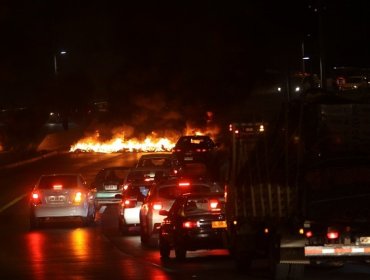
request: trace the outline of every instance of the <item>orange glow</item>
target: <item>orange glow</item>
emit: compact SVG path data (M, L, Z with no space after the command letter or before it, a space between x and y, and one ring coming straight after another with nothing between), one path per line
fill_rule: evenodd
M37 275L37 277L33 279L42 280L46 280L47 276L45 274L45 265L44 260L45 256L44 249L45 240L45 236L43 233L37 232L32 232L32 233L26 235L27 242L26 243L28 246L29 259L31 260L30 265L34 275Z
M128 138L124 132L117 133L109 140L102 140L99 130L97 131L91 136L82 139L70 147L70 152L75 152L79 151L86 152L111 153L120 152L170 152L174 147L179 137L183 135L208 135L212 138L215 138L218 134L220 130L217 126L209 127L203 129L191 127L188 124L183 133L173 131L169 131L160 136L157 132L153 132L145 137L137 138L136 137Z
M82 193L81 192L77 192L75 195L74 202L77 203L81 203L82 199Z

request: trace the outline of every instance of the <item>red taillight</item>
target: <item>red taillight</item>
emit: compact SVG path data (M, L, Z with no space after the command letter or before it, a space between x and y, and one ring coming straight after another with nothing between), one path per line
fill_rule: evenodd
M311 238L313 235L312 231L307 231L305 234L307 238Z
M154 203L153 205L153 209L156 210L161 210L162 208L162 204L157 202L158 203Z
M337 239L339 237L339 233L336 231L328 231L327 234L327 238L330 239Z
M182 225L184 227L182 228L186 228L189 229L198 227L198 222L196 221L184 221Z
M31 196L31 203L35 205L41 204L41 197L39 193L35 192L33 192Z
M123 206L126 208L132 208L136 206L136 200L126 199L125 201L124 199Z
M181 187L185 187L190 186L190 182L179 182L178 186Z
M123 190L127 190L129 188L129 184L125 184L123 187Z
M213 209L217 209L218 207L218 202L219 204L218 200L210 200L209 203L210 208L213 210Z

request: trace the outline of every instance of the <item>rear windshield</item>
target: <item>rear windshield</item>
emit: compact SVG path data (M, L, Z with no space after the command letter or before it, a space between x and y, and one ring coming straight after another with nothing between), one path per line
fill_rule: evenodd
M179 147L213 147L214 145L213 141L210 138L206 137L185 137L181 139L180 139L177 144L176 146Z
M77 176L64 175L60 175L62 176L48 176L42 177L39 183L38 188L41 189L55 189L55 187L61 188L65 189L78 188Z
M138 167L170 167L171 165L171 160L167 158L148 158L144 159L141 159L138 164Z
M103 174L104 180L118 180L122 181L126 176L128 172L127 169L108 169L104 171L104 176Z
M124 196L127 197L146 197L149 191L149 187L143 186L131 186L133 187L129 187L124 193Z
M184 209L184 214L185 216L189 216L201 214L211 214L217 212L224 212L225 210L225 202L223 197L196 197L192 198L189 198L186 203Z

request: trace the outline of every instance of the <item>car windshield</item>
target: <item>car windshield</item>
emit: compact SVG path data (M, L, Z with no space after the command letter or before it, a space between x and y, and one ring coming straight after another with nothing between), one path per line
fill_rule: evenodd
M171 166L171 162L170 159L166 158L146 158L141 160L140 160L138 164L138 167L169 167Z
M213 146L213 144L212 140L207 137L185 137L181 139L178 142L177 146L180 147L206 147Z
M46 176L42 177L38 186L39 189L50 189L61 188L66 189L77 188L78 186L77 182L77 178L76 176L68 175L62 175L58 176Z
M127 174L127 170L125 169L106 169L104 173L104 179L107 180L118 180L122 181L125 177Z
M147 195L149 191L149 188L145 186L131 186L133 187L129 187L124 193L124 196L127 197L136 198L140 201L142 201Z
M224 212L225 210L225 202L223 197L192 197L187 200L187 201L184 207L184 215L187 216L199 215L210 214L217 212Z

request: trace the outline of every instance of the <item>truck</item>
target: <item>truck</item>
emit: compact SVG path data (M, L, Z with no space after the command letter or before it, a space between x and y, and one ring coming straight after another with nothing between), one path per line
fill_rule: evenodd
M279 117L268 120L260 128L264 120L230 123L230 151L228 173L225 191L228 247L238 269L244 271L251 267L254 261L261 259L267 263L269 278L274 279L298 279L303 277L306 266L314 264L362 261L370 261L370 102L363 96L328 93L321 93L311 96L305 96L298 100L284 102Z

